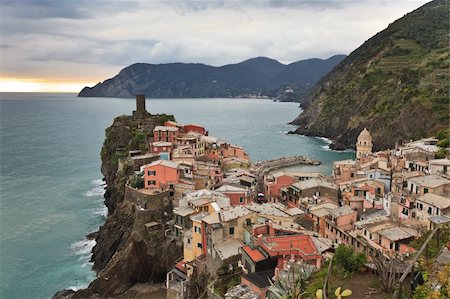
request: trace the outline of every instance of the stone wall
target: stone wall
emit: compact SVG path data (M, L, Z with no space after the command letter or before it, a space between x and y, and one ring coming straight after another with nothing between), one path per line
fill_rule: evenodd
M172 208L173 210L172 202L169 191L163 191L159 193L151 194L147 194L139 191L139 189L135 189L129 186L125 186L125 199L137 205L145 210L158 211L163 213L165 212L170 215L172 214Z

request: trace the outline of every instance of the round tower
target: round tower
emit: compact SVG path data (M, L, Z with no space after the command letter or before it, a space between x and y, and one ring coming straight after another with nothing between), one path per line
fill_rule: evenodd
M371 134L369 132L366 128L364 128L359 135L357 139L356 148L356 157L357 159L363 156L364 156L368 155L372 153L372 147L373 147Z

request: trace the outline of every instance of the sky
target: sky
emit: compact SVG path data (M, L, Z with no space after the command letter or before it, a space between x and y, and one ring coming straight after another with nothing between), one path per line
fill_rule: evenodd
M150 0L0 0L0 91L25 91L78 92L85 86L92 86L117 74L123 68L136 62L155 63L185 62L190 63L202 63L218 66L242 61L253 57L266 56L287 64L299 60L311 58L327 58L336 54L349 54L373 35L387 27L390 23L428 2L420 0L244 0L189 1Z

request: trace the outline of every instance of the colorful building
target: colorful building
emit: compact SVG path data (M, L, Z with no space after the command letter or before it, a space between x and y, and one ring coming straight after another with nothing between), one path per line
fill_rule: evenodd
M179 135L179 130L177 127L167 126L156 126L153 131L154 142L162 141L167 142L169 142L173 144L175 143L176 139Z
M144 178L145 188L150 189L173 189L174 185L179 181L180 176L179 169L179 165L171 161L161 160L156 161L152 163L141 167L144 173Z

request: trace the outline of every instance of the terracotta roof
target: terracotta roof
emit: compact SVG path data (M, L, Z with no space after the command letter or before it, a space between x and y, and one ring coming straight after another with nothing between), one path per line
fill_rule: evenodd
M314 243L309 235L286 235L284 236L267 237L263 238L263 243L269 250L272 255L278 255L282 252L286 253L297 250L301 252L304 256L313 255L319 254L319 253Z

